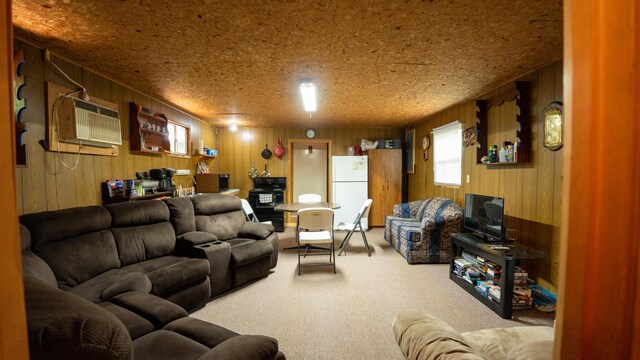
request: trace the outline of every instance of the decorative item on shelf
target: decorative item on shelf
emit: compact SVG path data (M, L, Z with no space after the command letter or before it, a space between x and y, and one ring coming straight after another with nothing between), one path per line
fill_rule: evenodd
M548 150L556 151L562 148L563 144L563 106L562 102L553 102L544 109L544 135L543 137L544 145Z
M498 162L498 149L497 145L493 144L489 149L488 157L489 159L489 163L493 163Z
M354 145L354 155L357 156L361 156L363 155L363 151L360 145L356 145L355 147Z
M423 158L426 162L428 159L428 151L430 147L430 138L428 134L423 137L422 142L423 154Z
M469 147L478 144L478 135L479 131L478 131L477 127L471 127L466 129L462 132L462 136L463 146L465 147Z
M372 149L376 149L378 146L378 142L377 140L373 141L362 139L361 142L360 146L363 151L369 150Z
M274 148L274 153L280 160L285 154L285 149L282 143L282 138L278 138L278 143Z

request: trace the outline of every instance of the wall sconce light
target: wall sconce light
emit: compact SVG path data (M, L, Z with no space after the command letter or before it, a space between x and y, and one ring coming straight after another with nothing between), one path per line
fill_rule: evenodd
M232 121L229 127L229 130L233 132L237 131L238 130L238 126L236 122L234 121Z
M300 89L304 105L305 111L310 112L316 111L317 107L316 93L316 89L314 84L311 79L304 79L300 85Z

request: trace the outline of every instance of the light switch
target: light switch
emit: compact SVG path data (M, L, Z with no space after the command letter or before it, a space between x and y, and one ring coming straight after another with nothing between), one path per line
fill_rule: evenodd
M468 173L466 176L466 183L469 183L470 181L470 176Z

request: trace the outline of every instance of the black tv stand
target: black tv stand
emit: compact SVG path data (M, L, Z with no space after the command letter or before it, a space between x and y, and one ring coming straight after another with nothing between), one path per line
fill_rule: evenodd
M481 242L487 244L498 244L502 241L500 239L486 235L487 234L481 234L473 232L468 232L466 233L459 233L455 234L463 238L473 241Z
M479 300L486 306L503 318L507 319L512 317L513 305L512 306L514 273L514 268L517 264L519 260L528 259L540 259L546 256L544 253L517 243L507 243L497 242L485 243L476 234L468 233L453 233L451 239L451 256L449 278ZM502 272L499 284L501 288L500 302L498 303L481 294L475 290L473 285L464 280L453 272L455 259L460 256L464 249L470 252L482 257L501 266ZM496 245L501 245L505 248L495 249Z

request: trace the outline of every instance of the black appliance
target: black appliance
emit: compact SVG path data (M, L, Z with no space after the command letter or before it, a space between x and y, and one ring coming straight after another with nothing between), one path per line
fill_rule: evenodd
M219 191L229 190L229 174L227 173L228 174L219 173L218 176Z
M504 226L504 198L472 194L465 194L464 221L464 228L469 231L473 232L482 237L483 241L502 241L505 227Z
M159 192L170 191L174 190L172 182L172 177L174 176L175 170L171 168L158 168L149 170L147 178L143 175L137 174L138 179L145 180L153 180L158 181L157 187L155 190ZM143 187L146 195L147 191L146 187L147 188L143 182Z
M275 210L276 205L284 203L284 195L286 188L286 177L259 177L254 179L254 189L250 190L248 201L260 221L271 221L276 231L281 232L285 231L284 220L284 212Z

